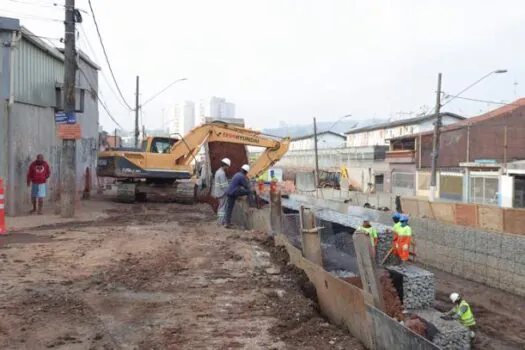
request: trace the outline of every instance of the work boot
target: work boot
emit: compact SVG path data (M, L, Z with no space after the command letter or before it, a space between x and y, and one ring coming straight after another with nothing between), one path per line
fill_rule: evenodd
M475 332L474 331L470 331L469 335L471 339L474 339L475 337Z

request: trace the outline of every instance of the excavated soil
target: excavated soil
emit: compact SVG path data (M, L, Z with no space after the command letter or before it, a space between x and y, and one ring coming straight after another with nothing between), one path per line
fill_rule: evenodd
M305 276L287 264L263 234L251 231L227 230L215 226L213 213L207 205L187 206L172 203L162 204L147 203L130 205L113 203L111 208L98 220L87 222L70 222L25 229L25 234L16 239L16 233L2 245L0 259L0 349L234 349L363 349L362 345L348 333L330 324L319 315L314 291Z

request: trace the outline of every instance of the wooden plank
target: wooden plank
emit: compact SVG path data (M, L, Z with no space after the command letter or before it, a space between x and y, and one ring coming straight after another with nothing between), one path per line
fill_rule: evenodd
M455 223L459 225L474 227L478 226L477 225L477 206L473 204L466 204L456 203L455 206L456 206L455 211L456 216Z
M384 305L384 301L382 293L382 289L380 284L379 277L376 271L375 257L372 255L373 249L370 241L370 237L356 230L353 235L353 239L357 262L358 262L359 271L362 281L364 291L372 295L374 302L374 306L381 310L385 310Z
M500 208L491 206L479 205L478 208L478 216L477 214L478 219L479 227L488 230L503 232L503 210Z

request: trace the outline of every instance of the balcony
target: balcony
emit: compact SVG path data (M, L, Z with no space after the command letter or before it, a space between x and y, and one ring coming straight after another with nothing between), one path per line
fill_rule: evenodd
M406 164L415 163L416 153L414 150L395 150L391 151L387 151L386 154L386 162L391 163L404 163Z

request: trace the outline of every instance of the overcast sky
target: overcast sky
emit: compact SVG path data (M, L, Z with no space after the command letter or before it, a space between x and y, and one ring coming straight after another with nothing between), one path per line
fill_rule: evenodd
M281 120L291 124L308 123L314 115L321 120L332 120L349 113L361 120L373 117L388 118L399 113L416 112L435 103L437 72L443 72L443 91L454 94L494 69L508 69L508 73L489 77L462 96L469 98L494 101L512 101L523 92L525 69L524 23L525 0L358 0L184 0L91 0L116 77L128 103L134 103L135 75L141 76L141 99L146 100L175 79L187 77L188 81L177 84L144 107L143 121L148 128L157 128L168 121L161 111L182 100L198 100L212 95L224 97L237 105L237 117L244 117L251 128L276 127ZM0 15L20 18L23 25L38 35L57 39L63 36L63 7L53 7L53 3L63 4L64 0L0 0ZM119 102L107 68L87 0L76 0L76 7L86 11L78 45L102 66L107 80L100 73L99 82L101 93L111 112L125 129L133 126L132 113ZM445 110L471 116L494 108L498 105L457 99L446 106ZM100 107L100 122L107 129L112 130L115 126Z

